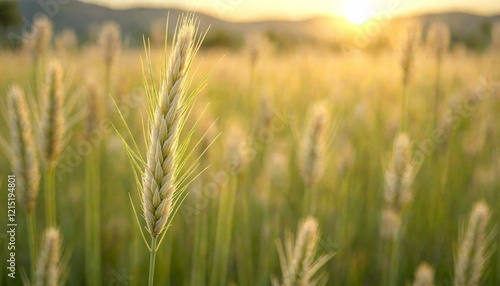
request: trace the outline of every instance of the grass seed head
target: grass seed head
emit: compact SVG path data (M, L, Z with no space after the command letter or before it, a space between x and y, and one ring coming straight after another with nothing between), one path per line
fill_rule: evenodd
M414 168L411 162L411 143L408 135L404 133L399 133L395 140L393 147L392 160L385 174L385 183L384 194L385 202L397 211L401 210L412 198L411 187L413 179Z
M181 21L174 43L173 51L170 56L166 74L159 97L153 112L147 154L147 162L142 179L142 207L148 231L152 237L156 237L164 230L172 210L173 200L173 195L176 189L176 181L175 174L178 167L179 156L178 152L179 134L186 115L185 108L187 76L188 67L192 59L196 38L196 25L192 17L184 17Z
M46 56L49 50L51 40L53 35L52 24L50 20L45 16L35 18L31 32L25 36L25 40L24 44L26 48L30 51L34 59L42 58Z
M382 211L381 221L380 228L380 236L385 239L393 239L398 235L401 225L401 217L399 213L390 208L387 208Z
M421 263L418 267L415 273L415 277L414 281L413 286L433 286L434 284L434 270L429 264L425 263Z
M114 65L121 50L121 35L119 26L114 22L108 22L103 25L100 31L98 37L98 44L100 49L103 54L105 63L109 70Z
M40 136L41 153L46 165L54 168L59 160L62 149L62 142L64 138L65 123L64 106L64 99L62 87L62 73L60 65L56 62L52 62L48 68L42 96L43 103L42 104Z
M328 125L328 114L326 108L322 105L315 105L310 111L307 120L307 124L301 144L299 158L300 168L303 179L307 186L311 186L315 184L324 173L326 150L326 136Z
M29 214L35 209L35 202L38 195L40 176L38 160L36 153L35 142L33 135L33 131L24 93L19 86L13 85L9 92L8 100L9 126L11 138L11 143L12 157L11 159L13 171L17 178L17 184L18 198Z
M226 147L227 161L232 172L238 175L249 162L248 146L246 141L244 132L239 125L233 125L231 128L227 138Z
M406 23L404 33L401 38L401 42L399 43L401 46L401 56L400 60L401 68L403 72L403 85L408 86L412 76L415 63L416 54L420 44L422 29L421 23L415 20L411 20Z
M84 123L84 137L86 140L90 140L90 138L99 126L100 121L102 118L103 114L102 100L100 96L101 92L97 83L93 80L89 80L86 84L85 89L87 104L87 110L86 119Z
M450 34L448 26L446 24L439 22L432 24L429 29L427 33L427 37L426 37L428 48L433 51L433 52L440 61L448 49L450 42Z
M77 48L78 44L78 40L76 35L74 31L71 29L66 29L56 36L55 41L55 48L58 54L69 53L67 52L73 51Z
M60 264L61 255L60 242L60 231L54 228L50 228L45 232L42 246L41 251L38 258L36 270L36 277L35 286L55 286L60 285L61 277L61 262Z
M455 264L455 285L479 285L482 275L489 257L488 248L491 238L486 229L488 225L490 217L490 211L488 206L483 200L474 205L465 230L459 237L459 246Z
M295 241L291 235L287 237L285 249L284 252L281 248L280 257L283 274L283 286L302 285L317 285L317 281L312 278L323 264L324 265L331 257L331 255L323 255L315 260L315 256L319 241L320 235L319 225L316 219L312 217L308 217L301 222L300 221Z

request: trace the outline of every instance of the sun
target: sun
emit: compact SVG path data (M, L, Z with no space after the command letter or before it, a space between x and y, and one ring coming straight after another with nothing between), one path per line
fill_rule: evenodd
M371 14L371 6L369 1L357 0L351 1L347 0L342 9L342 13L347 20L353 24L361 24L365 22L370 18Z

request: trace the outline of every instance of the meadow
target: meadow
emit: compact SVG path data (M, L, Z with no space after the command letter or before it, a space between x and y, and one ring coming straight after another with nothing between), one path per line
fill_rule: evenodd
M193 57L184 83L186 100L179 103L181 128L178 146L173 147L175 179L172 210L159 234L166 234L162 240L151 239L159 231L143 215L144 183L140 171L150 164L138 159L135 152L148 159L154 157L150 134L161 85L176 83L170 67L175 65L176 47L184 38L170 39L166 52L161 44L127 48L114 28L107 26L97 42L76 46L69 36L51 35L42 48L0 51L0 89L2 109L1 202L0 285L62 285L145 285L152 274L157 285L500 285L500 241L497 234L500 200L500 84L500 37L486 51L476 52L449 45L449 35L437 33L433 42L415 31L417 24L389 49L373 52L353 50L334 51L309 44L283 51L262 35L250 37L241 49L201 48ZM30 155L30 145L37 160L22 160L17 176L16 279L8 278L7 247L7 178L20 158L10 154ZM32 136L17 136L32 143L12 146L12 117L17 111L13 94L25 93L27 109L23 116L31 125ZM144 241L153 248L159 243L151 275L151 254ZM46 107L61 118L43 114ZM39 177L39 183L22 183ZM31 185L39 195L29 194ZM195 53L197 40L189 48ZM23 92L11 88L16 83ZM44 236L49 226L55 229ZM46 98L56 101L45 105ZM157 176L153 166L150 176ZM150 198L154 205L157 193ZM200 38L205 31L196 31Z

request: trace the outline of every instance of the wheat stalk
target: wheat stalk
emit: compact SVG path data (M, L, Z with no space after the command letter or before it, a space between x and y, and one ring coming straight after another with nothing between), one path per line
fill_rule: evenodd
M39 86L43 76L43 69L45 64L45 60L50 49L50 42L51 42L53 33L51 21L45 16L41 16L36 18L35 17L33 24L31 32L25 34L23 41L24 48L31 54L33 61L33 77L34 91L37 95L39 91Z
M225 146L227 157L227 161L229 165L229 168L233 174L240 174L249 161L247 146L247 142L245 141L244 134L242 130L240 125L234 124L230 129L226 141Z
M101 211L100 207L101 195L101 177L100 172L101 168L99 147L88 154L85 159L85 211L85 265L87 284L97 285L101 283L101 245L100 241L101 227ZM98 85L93 80L89 80L86 85L87 112L84 124L84 130L83 134L86 141L92 142L93 136L99 128L102 115L100 92Z
M445 23L440 22L436 22L431 25L427 33L426 39L426 43L428 47L434 54L439 61L447 50L450 43L450 33L448 27Z
M324 162L326 139L326 130L328 122L327 112L325 107L321 105L315 105L310 109L307 119L307 125L303 137L300 148L299 158L301 175L306 185L310 187L315 184L322 175L324 171Z
M191 108L192 101L201 88L199 84L191 93L187 92L190 82L187 78L189 68L196 53L200 47L205 35L197 36L199 22L193 15L179 17L173 41L172 51L164 68L165 74L162 80L161 88L156 88L149 50L149 45L145 42L147 62L150 78L144 73L145 90L148 100L148 125L149 134L144 136L146 145L146 158L143 157L130 129L115 101L114 102L128 135L132 138L132 144L128 143L124 136L118 132L131 162L138 187L145 227L151 238L151 243L147 242L145 235L141 227L141 234L150 252L148 285L153 285L156 254L169 226L169 222L173 217L184 199L190 176L196 171L197 163L186 167L188 160L195 150L187 151L194 129L190 131L184 140L180 142L179 137ZM141 224L131 198L133 209L139 224ZM179 172L185 167L185 172Z
M395 138L393 147L392 160L388 168L385 173L384 199L386 204L397 212L400 212L405 205L411 200L412 194L410 189L414 176L414 168L411 162L411 142L407 134L401 133Z
M102 98L100 95L101 91L97 83L93 80L89 80L86 84L85 88L87 103L87 113L85 118L83 135L86 140L91 140L91 137L98 127L103 115Z
M78 44L78 40L74 30L67 28L64 30L56 36L55 41L55 50L56 50L58 54L68 54L68 53L73 51L77 48Z
M34 19L33 26L31 32L25 35L24 40L24 44L26 48L30 51L35 61L40 58L44 58L48 52L53 33L51 21L45 16L41 16Z
M383 210L382 210L380 226L380 236L385 239L394 239L398 235L401 225L401 217L400 213L397 212L391 208L387 208Z
M450 33L447 25L441 22L437 22L432 24L429 29L427 35L427 43L428 47L433 53L435 58L436 66L435 92L433 105L434 111L434 127L436 128L438 123L439 109L440 104L441 82L441 74L442 64L443 58L448 48L450 41Z
M136 180L139 185L142 209L147 231L151 237L151 244L147 244L150 251L150 263L148 281L148 285L153 285L156 253L167 229L169 221L176 211L177 202L182 201L182 195L187 185L186 180L192 173L196 166L189 167L185 174L179 175L179 171L187 161L184 156L190 138L189 134L185 142L179 143L180 131L185 123L191 101L196 94L198 89L187 95L188 84L187 75L191 63L204 38L197 38L197 30L198 24L193 15L180 17L174 38L174 44L166 68L166 72L160 91L153 86L149 86L149 81L145 78L146 90L149 102L148 114L149 118L149 135L146 143L147 147L146 158L143 159L135 141L132 147L121 137L136 172ZM123 115L118 109L130 135L130 130L124 120ZM149 70L152 76L151 60L149 58Z
M311 107L308 114L306 126L301 143L299 151L299 165L302 177L306 187L304 192L303 207L303 211L305 215L311 214L315 211L316 199L316 190L314 189L318 181L324 173L326 157L327 157L326 146L328 138L327 130L328 126L328 113L324 104L318 103Z
M403 75L402 80L403 91L402 102L402 110L401 131L406 133L408 126L409 107L408 98L408 86L412 76L415 63L415 59L421 36L421 26L420 22L416 21L410 21L406 23L405 32L402 38L402 52L400 60L400 64Z
M310 216L300 222L295 240L292 235L288 234L285 241L285 247L278 241L278 249L281 267L283 274L283 286L302 285L317 285L319 281L312 279L317 272L334 254L325 254L316 259L315 258L320 236L319 226L317 220Z
M158 104L154 113L154 119L151 125L149 143L147 154L147 163L142 180L143 184L142 195L142 205L148 232L154 237L158 236L164 229L172 209L172 196L175 190L175 172L179 158L177 152L179 141L180 124L184 120L183 107L186 91L186 75L191 59L196 36L194 22L190 19L183 18L178 34L173 52L170 58L166 78L163 84Z
M116 23L112 22L106 22L102 27L100 31L98 36L97 43L100 49L103 53L105 68L106 94L110 93L111 84L111 80L112 70L119 55L121 51L121 40L120 29Z
M402 51L400 62L401 67L403 74L403 86L408 86L412 75L415 62L416 53L421 39L421 34L422 28L420 22L413 20L409 20L405 25L405 29L401 39Z
M62 88L61 67L57 62L53 62L49 65L42 97L43 102L42 105L40 135L41 152L45 165L49 168L55 168L59 160L62 149L62 145L65 127L64 104L64 100Z
M417 269L415 273L415 277L414 281L413 286L433 286L434 284L434 270L429 264L425 263L421 263L417 268Z
M28 110L24 93L19 86L13 85L9 92L8 108L9 116L9 123L11 138L12 163L13 171L16 175L17 179L17 187L19 199L29 214L34 211L36 199L38 195L40 175L38 160L36 155L35 140L34 141Z
M49 228L45 233L42 247L39 256L37 265L35 286L55 286L60 285L61 279L61 262L60 264L61 256L61 244L60 233L58 229L53 228Z
M18 197L21 203L24 207L27 213L28 236L31 268L31 276L33 280L36 258L36 245L35 241L36 233L36 225L34 216L35 210L35 205L39 190L40 173L38 159L36 155L35 141L33 137L32 129L31 125L24 93L19 86L13 85L9 92L8 105L9 119L9 126L11 137L11 145L10 145L12 169L17 179L17 187Z
M45 85L42 96L42 100L41 123L39 136L40 140L40 151L44 160L45 170L45 188L46 218L49 226L55 227L56 223L56 208L55 185L55 170L59 160L62 151L65 127L64 102L62 87L61 70L60 65L56 62L52 62L48 68Z
M471 212L465 232L462 232L459 236L459 246L455 263L455 275L454 280L456 285L479 285L481 278L487 262L490 256L488 249L492 236L488 234L486 229L491 215L488 205L483 200L475 204Z
M390 260L389 278L388 285L397 285L399 261L399 245L401 238L402 210L412 200L412 194L410 188L414 178L415 173L415 169L411 162L411 142L407 134L401 133L397 135L394 141L391 161L385 173L384 182L384 196L385 208L382 212L380 231L381 237L385 239L389 239L392 244Z

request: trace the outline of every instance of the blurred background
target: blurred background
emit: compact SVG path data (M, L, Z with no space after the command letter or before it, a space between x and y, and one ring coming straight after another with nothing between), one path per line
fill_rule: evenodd
M318 222L318 234L309 236L316 260L322 255L335 254L310 275L316 278L300 285L475 285L472 281L462 284L458 278L462 264L479 274L479 285L500 285L500 241L497 234L500 202L500 0L465 1L349 0L286 1L210 0L191 1L33 0L0 1L0 94L2 151L0 155L0 285L22 285L39 280L34 261L41 260L44 230L48 227L46 194L53 175L61 244L59 285L146 285L149 254L139 230L144 226L133 168L122 141L136 140L138 152L145 156L147 93L162 83L179 15L194 11L199 22L198 35L205 38L189 70L190 91L198 91L180 139L186 143L186 164L180 167L187 193L158 251L155 279L156 285L283 285L287 265L277 243L296 242L287 233L297 234L300 222L310 214ZM29 212L23 201L17 201L17 278L7 278L7 185L7 176L13 172L15 144L9 127L12 110L7 103L15 83L26 96L28 121L32 123L34 146L38 147L44 134L41 122L45 99L54 80L59 78L64 123L60 152L52 175L38 150L39 164L41 174L34 209ZM433 280L426 284L417 284L422 262ZM479 200L487 204L487 215L470 215ZM30 254L30 216L35 228L33 236L34 255ZM475 238L469 250L465 233Z

